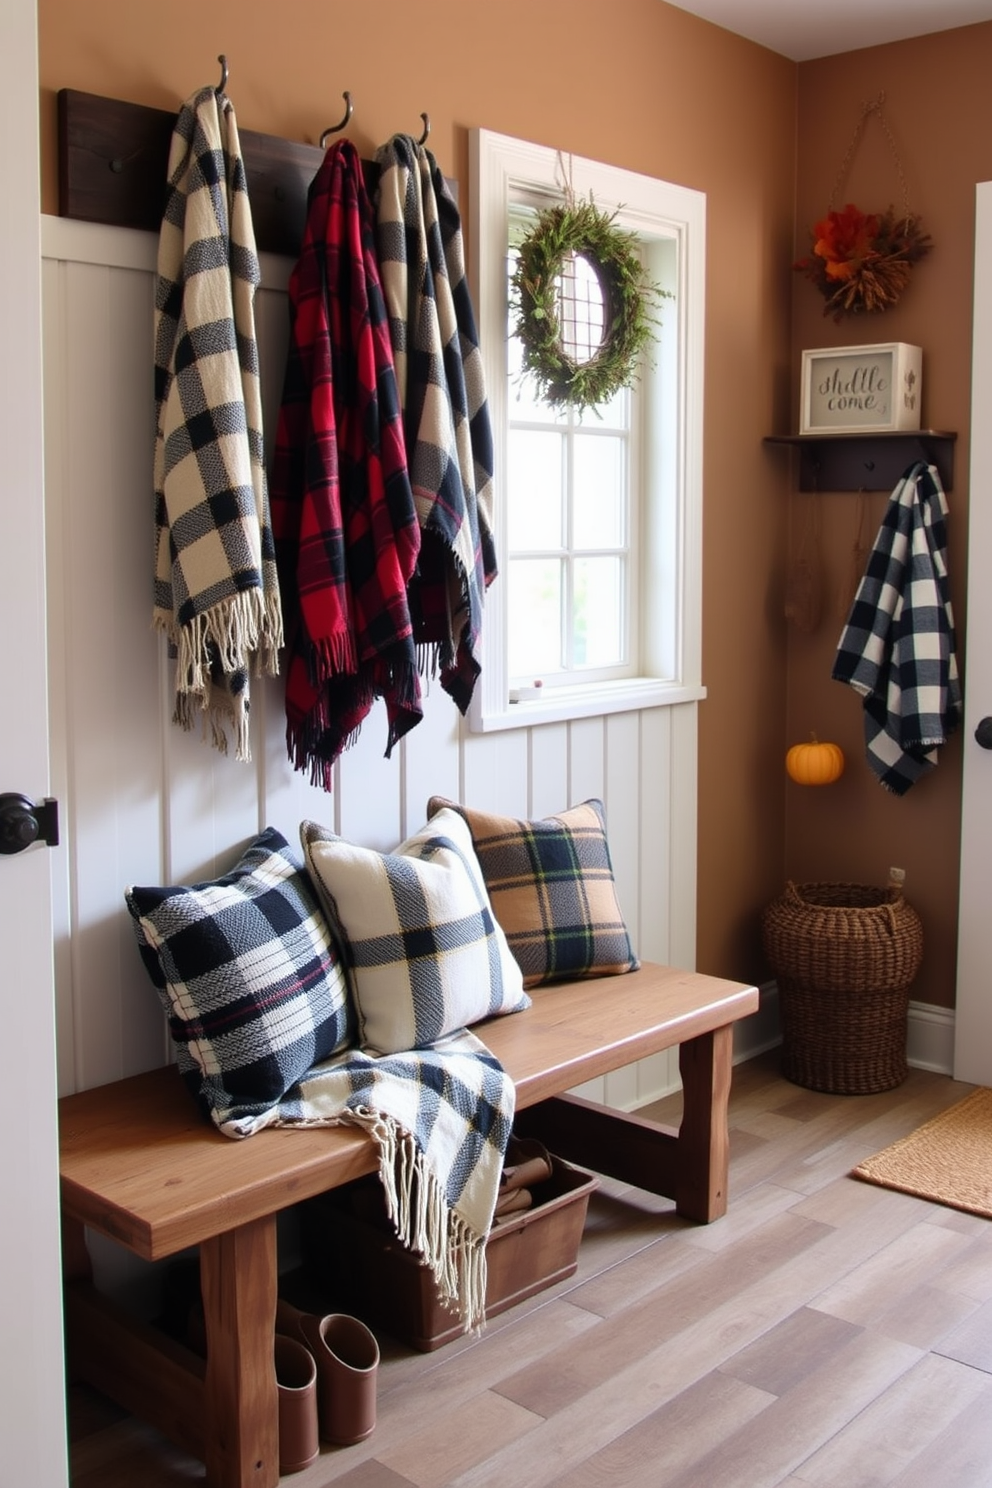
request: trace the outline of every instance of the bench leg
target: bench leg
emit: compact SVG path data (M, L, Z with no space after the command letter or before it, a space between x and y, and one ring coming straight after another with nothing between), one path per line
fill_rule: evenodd
M728 1103L732 1072L733 1029L729 1025L685 1042L680 1046L680 1068L683 1086L683 1114L678 1134L636 1113L625 1114L572 1095L558 1096L518 1112L514 1126L519 1135L537 1137L559 1156L645 1190L674 1199L678 1214L687 1219L706 1224L726 1213L729 1156Z
M277 1295L276 1216L267 1216L201 1243L200 1260L207 1349L205 1392L205 1458L209 1488L276 1488L279 1478L278 1449L278 1405L274 1358L274 1325Z
M726 1213L729 1159L728 1106L732 1075L733 1026L727 1025L681 1044L679 1058L683 1089L683 1115L678 1137L679 1159L675 1197L677 1212L684 1217L702 1222L710 1222Z

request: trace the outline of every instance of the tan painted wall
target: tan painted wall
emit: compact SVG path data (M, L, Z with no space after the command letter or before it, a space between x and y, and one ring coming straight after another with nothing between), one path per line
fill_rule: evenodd
M431 145L445 170L467 181L467 128L479 125L685 184L708 193L708 244L704 566L704 678L710 694L701 711L698 965L702 970L749 979L760 974L756 912L781 882L785 802L781 774L785 697L785 638L777 596L784 560L788 472L761 447L761 434L788 418L790 261L792 249L796 66L657 0L556 0L540 6L513 0L485 7L473 0L437 0L427 9L398 0L382 0L374 7L332 2L273 8L259 0L176 0L163 11L122 0L39 0L44 209L55 211L54 92L70 87L167 108L219 75L215 55L227 52L231 69L229 88L241 126L310 142L340 117L342 90L350 89L356 107L350 135L365 154L396 130L418 130L421 109L432 119Z
M923 425L957 431L954 486L949 495L949 573L959 639L963 642L966 590L971 325L975 183L992 176L988 81L992 52L992 23L804 64L799 69L797 252L807 251L806 229L824 213L862 104L885 92L883 108L905 173L911 209L920 213L935 242L932 252L917 268L900 304L881 315L847 318L839 325L823 316L820 295L797 274L794 290L794 352L797 370L801 348L902 340L923 347ZM793 878L884 882L890 864L905 867L907 896L920 912L925 927L925 959L912 996L945 1007L954 1003L962 753L960 734L940 751L938 768L899 799L880 788L864 761L861 706L853 691L829 679L843 618L834 600L849 570L856 525L856 494L824 493L818 498L827 608L815 635L789 634L788 740L805 739L811 730L840 743L848 758L847 772L837 786L813 791L787 784L785 871ZM870 119L837 204L851 200L868 212L902 199L892 153L877 119ZM810 498L797 495L790 500L793 543L798 542ZM871 542L884 510L886 494L869 497Z

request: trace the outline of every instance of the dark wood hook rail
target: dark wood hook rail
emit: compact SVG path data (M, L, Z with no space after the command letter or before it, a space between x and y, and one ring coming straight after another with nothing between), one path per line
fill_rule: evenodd
M798 489L805 492L814 491L892 490L908 466L915 460L923 459L937 467L945 493L953 488L955 432L923 429L916 431L891 431L866 433L767 436L765 444L791 446L800 452Z
M58 93L59 215L94 222L158 232L161 226L171 139L177 113L67 89ZM299 253L305 221L308 189L324 156L319 146L298 143L240 128L239 133L246 171L258 250L294 256Z
M64 88L58 95L59 211L61 216L158 233L162 222L169 151L177 113ZM306 217L308 190L325 154L319 146L299 143L241 128L239 132L258 250L295 257L299 254ZM363 163L367 186L373 188L379 167L368 160ZM339 128L343 128L352 114L350 94L344 93L349 112ZM445 178L457 201L457 182ZM227 61L220 60L226 81Z

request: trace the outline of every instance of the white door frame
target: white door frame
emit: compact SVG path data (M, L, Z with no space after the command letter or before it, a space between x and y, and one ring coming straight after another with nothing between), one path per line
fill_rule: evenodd
M4 1343L0 1353L0 1434L3 1483L57 1487L68 1482L65 1411L58 1197L56 1077L51 890L51 850L37 843L18 855L0 855L0 944L4 948L0 992L4 1051L4 1119L0 1129L0 1171L3 1175L4 1215L0 1228L0 1313ZM48 759L43 482L37 23L36 0L4 0L0 7L0 139L0 195L7 206L0 241L0 520L0 625L4 639L0 723L0 792L20 792L35 801L49 789Z
M992 881L992 751L981 748L973 737L979 720L992 714L992 653L987 642L992 629L992 605L988 569L992 546L992 269L992 181L977 185L973 330L969 536L967 685L965 689L964 749L954 1073L956 1079L992 1086L992 936L989 913L989 886Z

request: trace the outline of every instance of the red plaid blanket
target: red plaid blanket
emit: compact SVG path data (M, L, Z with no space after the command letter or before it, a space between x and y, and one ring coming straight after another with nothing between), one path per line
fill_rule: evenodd
M390 339L374 246L372 215L355 146L342 139L330 146L312 185L302 250L289 284L291 335L270 487L271 512L290 648L286 693L287 745L296 769L309 769L312 782L330 790L333 762L355 736L377 696L385 699L388 723L387 756L397 740L419 721L423 709L406 591L417 561L420 536L408 471Z

